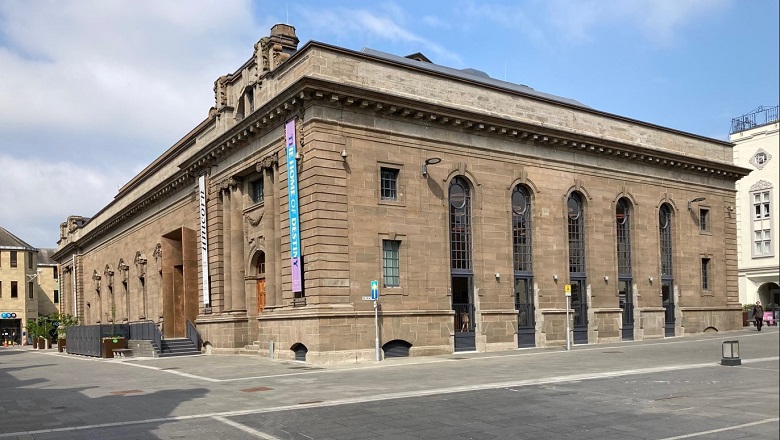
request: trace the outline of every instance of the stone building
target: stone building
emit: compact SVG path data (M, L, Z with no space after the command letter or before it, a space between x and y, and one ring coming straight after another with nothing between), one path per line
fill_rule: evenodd
M758 299L767 307L774 305L780 309L780 255L775 224L780 216L777 200L780 181L780 129L780 118L778 114L778 106L765 108L762 107L732 120L730 141L734 143L733 158L735 164L753 170L736 184L737 194L736 203L738 250L738 265L740 300L743 304L754 304Z
M466 350L493 351L566 344L568 315L574 342L591 344L741 328L736 265L735 202L735 182L749 171L732 163L732 144L598 111L578 102L495 79L473 69L458 70L434 64L421 54L401 57L366 49L359 52L312 41L299 48L294 27L276 24L243 66L215 80L215 104L206 118L121 189L113 201L90 219L71 217L62 226L56 259L62 266L63 302L72 301L83 323L144 319L162 322L165 338L184 336L187 321L193 322L211 352L255 354L324 363L375 359L375 305L369 300L372 280L378 280L378 344L384 356L427 355Z
M55 249L38 249L25 242L4 228L0 227L0 342L13 340L17 343L22 343L26 330L26 321L58 312L59 294L57 264L49 258Z

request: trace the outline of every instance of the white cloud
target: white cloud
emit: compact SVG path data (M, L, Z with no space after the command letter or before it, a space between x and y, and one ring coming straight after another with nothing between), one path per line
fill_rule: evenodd
M422 18L423 23L432 28L437 29L441 29L445 30L447 29L451 29L452 25L448 22L437 16L427 15Z
M71 1L27 0L20 2L0 2L0 103L0 168L2 172L0 224L34 246L51 247L56 243L59 225L69 214L92 216L110 202L118 189L146 164L158 156L205 117L213 103L212 83L220 75L231 72L252 56L252 45L269 30L274 21L258 24L251 0L224 2L216 0L112 0L91 0Z
M356 10L343 8L336 8L320 9L309 8L298 11L305 22L304 26L314 34L331 34L342 40L348 40L353 43L356 39L367 44L366 38L374 38L414 46L413 51L430 52L429 58L438 58L437 63L462 65L463 63L459 55L434 42L421 37L403 26L405 19L403 11L397 8L391 8L391 17L381 16L371 11L363 9ZM357 50L360 48L352 47Z
M3 208L0 212L0 225L32 245L42 247L55 247L59 224L64 221L68 215L92 216L112 200L119 187L141 170L121 166L99 170L70 162L38 159L20 159L0 154L0 167L3 171L3 183L0 187L0 200L3 200Z
M576 1L566 0L548 0L542 3L547 6L549 19L556 28L560 32L570 40L584 42L592 40L592 33L596 27L624 23L637 28L649 41L659 44L669 44L679 29L694 22L707 14L722 10L734 0L580 0Z

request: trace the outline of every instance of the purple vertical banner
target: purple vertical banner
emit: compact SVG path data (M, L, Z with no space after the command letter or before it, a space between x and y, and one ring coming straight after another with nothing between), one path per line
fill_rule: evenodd
M295 131L297 118L293 118L285 124L285 129L288 185L288 203L290 235L291 268L292 276L292 292L297 293L302 291L300 257L300 251L298 187L297 165L296 154L296 136Z

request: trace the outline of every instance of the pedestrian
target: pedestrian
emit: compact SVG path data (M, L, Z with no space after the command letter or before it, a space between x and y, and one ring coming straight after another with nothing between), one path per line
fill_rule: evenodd
M755 320L755 324L756 326L758 331L762 331L761 330L763 323L763 317L764 311L760 301L757 301L756 304L753 309L753 315Z

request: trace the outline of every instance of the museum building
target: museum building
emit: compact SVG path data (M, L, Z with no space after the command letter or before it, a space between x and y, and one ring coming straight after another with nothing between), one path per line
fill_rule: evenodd
M454 69L434 64L420 53L402 57L367 49L360 52L312 41L299 48L294 28L280 23L255 45L252 57L236 70L215 80L215 103L207 118L120 189L113 201L90 218L71 216L62 225L55 260L60 264L63 310L74 311L85 324L150 320L159 324L165 338L183 337L192 322L210 353L245 353L317 363L331 363L470 351L482 352L565 345L568 335L575 344L594 344L740 329L742 322L737 275L735 182L750 171L732 163L732 144L595 110L578 102L500 80L473 69ZM378 302L370 301L372 281L378 281Z

